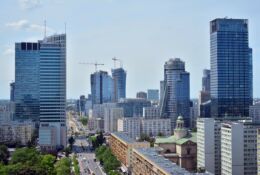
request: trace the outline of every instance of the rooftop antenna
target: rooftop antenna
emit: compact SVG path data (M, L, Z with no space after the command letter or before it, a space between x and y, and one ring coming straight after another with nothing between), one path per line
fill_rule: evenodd
M46 20L44 20L44 38L46 38Z

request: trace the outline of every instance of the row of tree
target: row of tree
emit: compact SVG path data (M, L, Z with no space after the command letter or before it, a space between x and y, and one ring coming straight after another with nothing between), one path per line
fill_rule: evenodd
M112 153L110 149L111 148L109 148L105 146L101 146L97 148L95 152L97 158L100 162L100 163L104 168L105 172L109 174L110 175L115 175L120 174L117 171L117 170L120 166L120 163Z
M12 155L10 161L8 161L9 155L9 153L6 146L1 145L0 148L0 174L3 175L8 175L12 174L19 175L69 175L70 173L70 165L71 163L69 158L62 158L61 160L57 161L55 156L48 154L43 155L38 151L34 148L18 148Z

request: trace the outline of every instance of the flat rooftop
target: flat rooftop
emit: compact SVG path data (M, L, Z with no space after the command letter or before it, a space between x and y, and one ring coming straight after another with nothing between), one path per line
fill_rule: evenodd
M130 144L135 143L135 140L129 137L126 133L122 132L113 132L112 134L119 138L125 142Z

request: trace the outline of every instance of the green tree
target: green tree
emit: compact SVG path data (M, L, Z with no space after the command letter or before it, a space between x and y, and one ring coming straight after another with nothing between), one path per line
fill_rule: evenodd
M68 157L71 152L71 148L70 147L66 147L64 150L66 158L67 157Z
M10 155L9 151L8 150L7 146L3 145L0 145L0 163L7 164L8 163L8 159Z
M110 171L109 171L108 175L121 175L118 171L112 170Z
M42 156L40 164L41 168L43 168L46 173L46 174L51 175L55 175L54 162L55 164L56 159L53 155L47 154L48 155L44 155Z
M37 161L38 163L40 159L39 153L36 149L32 148L18 148L13 154L11 160L11 164L21 163L30 165L34 165Z
M55 168L57 175L70 175L70 159L68 158L62 158L61 160L56 163Z

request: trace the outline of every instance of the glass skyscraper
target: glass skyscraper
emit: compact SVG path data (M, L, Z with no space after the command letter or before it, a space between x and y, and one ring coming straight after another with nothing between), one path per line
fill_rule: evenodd
M13 97L15 104L15 119L18 120L31 119L29 120L39 121L39 64L40 60L39 43L22 42L15 44L15 82L13 88Z
M165 63L164 68L164 88L163 92L164 92L161 102L160 106L160 110L161 116L165 117L169 117L171 120L171 125L172 129L174 129L178 116L182 116L184 119L186 127L190 127L190 78L189 73L185 71L185 63L181 60L178 58L174 58L176 59L171 59Z
M105 103L112 102L114 91L114 83L112 78L107 72L103 71L99 71L92 74L91 75L91 90L92 104L101 104Z
M121 98L126 98L126 71L122 68L115 68L117 69L112 69L112 77L114 81L114 97L113 97L115 102L119 102L117 101Z
M66 34L62 34L60 35L53 35L49 37L44 38L40 43L40 102L40 120L39 139L39 143L42 149L47 150L52 150L57 148L61 148L66 146L66 141L67 137L66 132Z
M212 99L211 107L211 111L212 117L237 116L249 116L249 107L252 103L252 51L249 47L248 38L248 20L244 19L230 19L224 18L222 19L216 19L210 22L210 46L211 68L211 101Z

